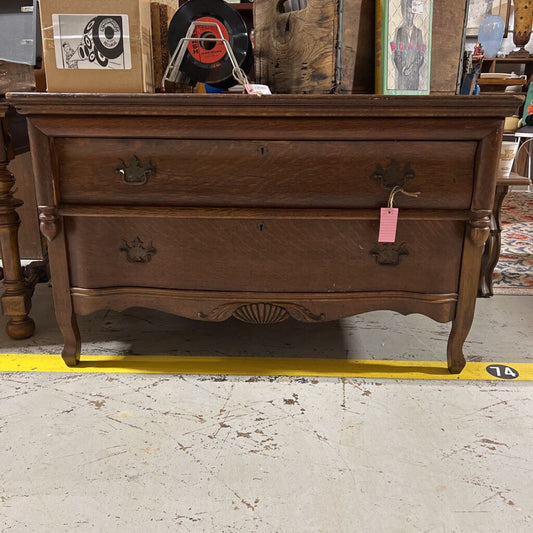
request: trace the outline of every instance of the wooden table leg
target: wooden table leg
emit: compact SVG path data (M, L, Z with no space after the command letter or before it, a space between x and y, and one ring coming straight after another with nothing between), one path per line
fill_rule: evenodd
M493 294L493 288L492 284L493 272L498 262L501 249L501 210L503 202L511 186L516 186L527 187L531 185L530 177L522 176L512 172L508 177L498 177L496 183L495 195L494 199L490 229L490 234L483 252L478 290L478 296L483 297L491 297Z
M496 187L493 211L491 219L490 233L483 251L478 292L478 296L483 297L489 297L493 296L493 287L492 282L493 272L498 262L501 249L501 209L503 201L509 190L509 186L498 184Z
M466 363L463 351L463 345L468 335L473 321L475 306L476 282L480 273L482 251L490 232L491 211L478 210L472 213L467 229L469 236L465 239L463 251L463 260L460 277L458 302L447 345L448 367L451 374L460 373Z
M33 335L35 328L34 321L28 316L31 306L31 296L33 291L25 282L20 260L18 241L18 232L20 221L15 209L23 203L13 198L11 190L14 184L14 178L7 168L8 161L7 152L2 146L0 150L0 249L3 264L4 286L4 292L1 298L3 312L10 319L5 329L10 337L16 339L23 339Z
M64 337L64 347L62 351L62 358L68 366L76 366L80 359L81 339L73 306L69 275L65 274L68 270L68 263L66 239L63 220L59 217L56 206L39 206L40 232L46 237L50 251L50 269L52 273L56 273L52 286L57 323Z

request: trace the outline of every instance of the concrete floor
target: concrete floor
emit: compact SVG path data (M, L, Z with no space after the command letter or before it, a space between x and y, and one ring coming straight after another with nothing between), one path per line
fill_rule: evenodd
M528 532L532 530L533 498L531 443L533 437L532 382L409 381L323 378L277 378L125 374L0 373L0 531L65 532L75 531L284 532ZM329 324L313 325L290 322L268 327L250 326L233 320L219 324L195 322L148 310L135 309L124 313L104 312L80 319L84 354L248 355L374 359L444 360L449 327L417 315L406 317L387 312L376 312ZM464 350L470 360L517 362L533 362L533 297L498 296L478 301L475 321ZM0 334L1 353L60 353L62 341L54 320L49 286L37 287L32 315L38 325L34 338L18 343Z

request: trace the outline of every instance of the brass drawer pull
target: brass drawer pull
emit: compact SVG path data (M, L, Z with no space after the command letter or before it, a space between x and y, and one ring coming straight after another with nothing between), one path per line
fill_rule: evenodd
M119 249L121 252L125 252L127 261L131 263L147 263L151 261L152 256L156 254L157 250L152 245L151 240L146 246L141 240L138 236L129 244L124 238Z
M402 166L399 162L393 159L389 165L384 169L381 164L378 164L375 172L369 177L378 183L383 187L388 189L392 189L397 186L402 188L411 180L416 176L409 162Z
M153 174L155 174L155 167L152 165L150 160L146 163L142 165L137 156L133 156L127 166L123 159L120 159L120 164L114 171L122 175L124 183L130 185L144 185Z
M370 254L375 258L377 264L384 266L398 266L400 263L401 256L409 256L409 251L405 242L398 245L394 243L378 243L370 250Z

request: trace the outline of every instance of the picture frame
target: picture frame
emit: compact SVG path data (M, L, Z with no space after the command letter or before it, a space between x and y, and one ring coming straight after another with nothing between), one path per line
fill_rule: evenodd
M509 23L512 10L512 0L470 0L466 28L466 38L478 38L479 27L484 18L489 11L493 14L500 15L505 24L504 34L504 38L508 37Z
M400 94L405 95L430 94L431 72L432 38L433 0L378 0L376 6L376 94Z

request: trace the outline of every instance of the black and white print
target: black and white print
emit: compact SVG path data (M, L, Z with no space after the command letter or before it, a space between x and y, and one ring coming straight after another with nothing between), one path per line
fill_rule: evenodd
M126 70L131 69L131 54L128 15L54 14L52 16L54 35L54 42L57 67L61 69L105 69Z

